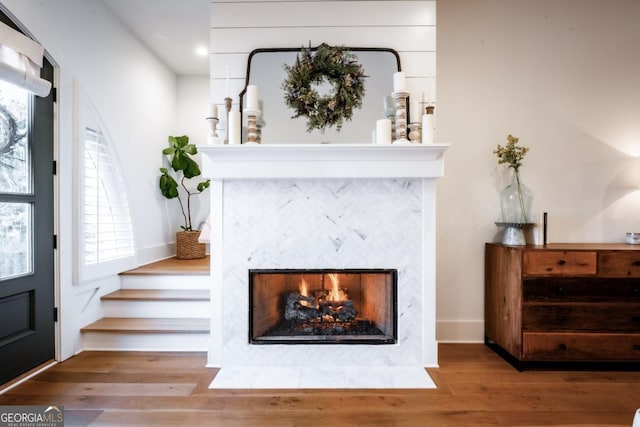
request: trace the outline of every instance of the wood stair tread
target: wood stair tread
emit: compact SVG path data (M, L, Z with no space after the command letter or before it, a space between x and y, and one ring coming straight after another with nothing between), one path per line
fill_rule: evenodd
M169 258L148 264L120 273L120 275L210 275L210 256L207 255L206 258L190 260L180 260L174 257Z
M209 290L203 289L121 289L101 297L102 300L146 301L210 301L210 294Z
M112 332L116 333L121 332L150 333L209 333L210 328L209 319L203 318L135 318L105 317L82 328L81 332Z

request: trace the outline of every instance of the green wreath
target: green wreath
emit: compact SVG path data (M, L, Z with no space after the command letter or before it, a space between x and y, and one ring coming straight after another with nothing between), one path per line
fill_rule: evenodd
M324 132L327 127L336 126L337 130L341 130L344 120L351 120L354 109L362 107L362 99L365 93L364 80L365 76L363 67L357 62L356 56L343 46L332 47L322 42L312 55L311 48L303 48L293 65L284 65L287 76L282 86L285 92L285 99L287 106L293 109L295 113L291 118L295 118L303 116L307 117L307 132L318 129ZM318 92L312 85L322 83L325 78L333 88L327 96L320 96Z

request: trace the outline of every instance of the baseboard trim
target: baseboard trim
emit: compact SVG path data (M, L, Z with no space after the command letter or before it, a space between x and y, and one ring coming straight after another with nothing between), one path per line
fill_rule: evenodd
M143 248L139 248L137 252L137 261L139 265L143 265L163 259L169 258L175 255L175 246L172 242L168 244L165 244L147 247Z

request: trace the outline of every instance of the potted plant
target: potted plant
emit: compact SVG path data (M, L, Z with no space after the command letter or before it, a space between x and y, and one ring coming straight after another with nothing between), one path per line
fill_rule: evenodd
M162 154L169 157L173 174L165 167L160 168L161 175L159 181L159 186L163 196L169 199L177 198L183 215L184 223L181 227L182 231L176 232L176 258L181 259L196 259L205 257L206 245L198 242L200 230L193 230L191 215L191 197L200 194L210 186L210 180L200 181L195 187L187 185L190 180L201 175L200 165L190 156L197 155L197 147L189 142L189 136L182 136L168 136L169 147L162 150Z

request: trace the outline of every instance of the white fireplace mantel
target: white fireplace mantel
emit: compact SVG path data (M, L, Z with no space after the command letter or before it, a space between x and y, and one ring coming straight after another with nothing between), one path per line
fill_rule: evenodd
M245 144L241 145L207 145L198 147L203 156L203 176L216 180L225 179L253 179L268 178L272 179L301 178L433 178L442 177L444 173L443 153L449 146L448 144L410 145L340 144Z
M254 381L254 373L237 375L247 369L259 368L261 375L274 368L281 378L283 367L299 369L306 374L337 366L351 374L361 367L386 369L384 377L397 378L399 370L411 367L410 381L382 387L413 388L414 380L425 386L425 380L431 382L423 367L437 367L437 343L435 333L435 183L444 173L444 154L449 144L409 145L338 144L265 144L261 145L210 145L197 147L202 154L203 176L210 179L211 257L211 337L207 366L223 368L216 377L224 385L226 377L235 385L239 376ZM381 268L398 269L398 342L390 345L256 345L248 343L248 270L258 268ZM273 389L274 384L270 376L266 382Z

